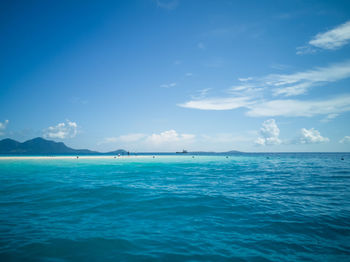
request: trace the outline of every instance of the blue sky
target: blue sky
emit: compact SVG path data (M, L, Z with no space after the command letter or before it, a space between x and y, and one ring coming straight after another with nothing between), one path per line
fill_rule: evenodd
M249 151L350 151L350 1L235 1L157 0L119 1L11 1L0 2L0 70L0 138L8 137L22 141L38 136L63 142L72 147L106 151L121 148L133 151L211 150L216 151L236 150Z

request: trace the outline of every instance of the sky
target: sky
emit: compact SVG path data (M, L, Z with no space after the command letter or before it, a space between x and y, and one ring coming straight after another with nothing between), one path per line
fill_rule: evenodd
M172 152L185 149L191 151L221 151L238 150L248 152L338 152L350 151L350 1L238 1L220 0L216 1L196 0L60 1L5 0L0 2L0 139L11 138L21 142L39 136L56 141L62 141L72 148L86 148L105 152L121 148L135 152Z

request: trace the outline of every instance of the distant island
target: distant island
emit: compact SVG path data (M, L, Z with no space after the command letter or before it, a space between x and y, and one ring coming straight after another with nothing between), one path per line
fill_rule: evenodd
M74 149L67 146L62 142L57 142L39 137L32 139L28 140L22 143L12 139L8 138L0 140L0 155L127 155L131 153L123 149L119 149L114 151L108 152L103 153L103 152L94 151L86 149ZM181 152L171 152L165 153L155 152L149 153L151 152L140 152L136 154L142 155L159 154L157 155L178 154L205 155L211 155L215 154L220 155L240 154L244 153L239 151L217 152L206 152L202 151L188 152L186 149Z
M86 149L74 149L67 146L62 142L57 142L49 140L39 137L26 141L22 143L12 139L7 138L0 141L0 155L62 155L92 155L101 154L116 155L118 154L123 155L129 153L125 150L121 149L115 151L104 153L93 151Z

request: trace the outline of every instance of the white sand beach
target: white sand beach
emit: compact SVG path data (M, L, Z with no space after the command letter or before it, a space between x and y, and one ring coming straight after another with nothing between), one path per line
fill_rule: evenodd
M36 160L40 159L44 160L61 159L106 159L135 158L153 158L153 156L151 155L144 155L116 156L112 155L104 156L92 156L88 155L90 156L0 156L0 161L3 160ZM160 156L155 156L158 157Z

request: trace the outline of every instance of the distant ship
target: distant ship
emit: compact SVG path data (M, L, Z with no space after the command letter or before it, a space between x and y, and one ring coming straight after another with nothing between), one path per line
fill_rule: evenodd
M181 151L183 152L175 152L178 154L184 154L189 152L186 150Z

